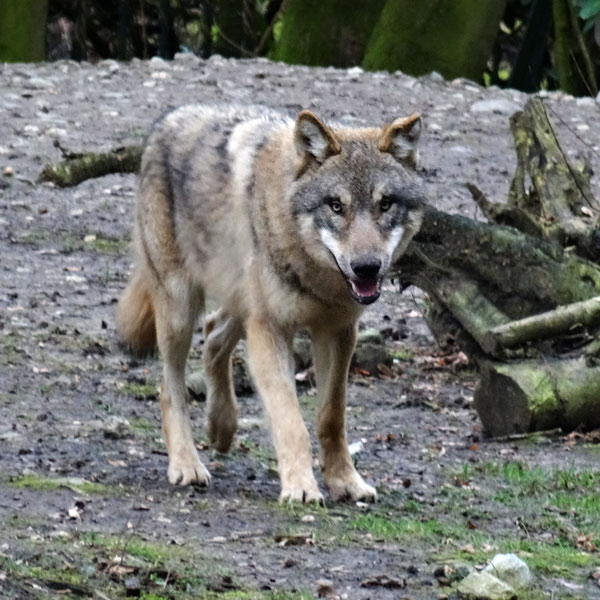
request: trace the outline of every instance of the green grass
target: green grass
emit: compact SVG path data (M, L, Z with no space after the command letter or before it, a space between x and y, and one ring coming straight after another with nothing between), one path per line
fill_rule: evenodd
M0 478L1 482L16 488L43 491L52 491L64 488L68 488L78 493L86 495L107 495L112 496L120 493L119 487L117 488L76 478L52 478L32 473L28 473L21 475L11 476Z
M131 419L130 424L132 429L141 433L155 433L160 430L159 426L147 418L143 417L138 417L140 418Z
M94 240L85 243L87 247L92 249L96 252L102 254L118 255L125 254L127 250L129 242L128 240L107 238L98 235Z
M565 511L575 510L580 516L596 517L600 516L600 471L556 470L546 470L539 468L529 468L518 462L512 462L504 465L487 465L482 469L496 476L498 480L498 490L493 497L494 500L508 506L514 506L524 503L536 503L548 506L554 506ZM598 531L600 534L600 519Z
M126 254L129 246L129 240L125 238L118 238L118 239L106 237L95 233L96 238L86 241L81 237L71 235L67 235L62 238L63 252L70 253L87 250L95 252L99 254L112 255L122 255Z
M351 515L338 539L353 545L363 544L367 533L374 544L383 541L405 547L409 545L416 552L440 562L456 559L475 565L484 563L497 553L514 552L526 561L536 576L559 577L582 582L598 562L598 554L592 548L600 545L600 471L575 469L544 469L517 462L491 462L465 466L448 475L450 480L435 492L436 503L419 502L409 499L401 503L404 492L382 493L380 502L365 514ZM532 592L527 598L545 597Z
M150 542L143 540L137 536L126 533L122 536L101 534L96 532L83 533L81 539L86 545L107 550L111 553L124 553L138 558L152 566L158 566L173 558L183 558L188 556L188 551L183 549L182 547L155 542Z
M414 349L400 349L392 352L392 357L401 361L408 362L412 361L415 355Z
M125 395L135 398L154 398L158 396L158 393L156 383L150 381L145 383L127 382L120 387L120 392Z
M314 596L306 592L272 591L248 591L236 590L222 593L208 592L196 597L199 600L313 600Z
M592 567L598 563L597 556L578 550L564 540L553 543L544 543L528 540L506 540L502 545L502 552L512 552L524 558L530 568L538 574L559 575L568 575L575 569Z
M455 541L459 544L463 545L467 543L482 543L486 538L480 533L469 529L464 518L461 518L461 525L443 523L437 519L433 518L422 520L413 519L402 516L395 518L391 516L385 516L372 513L358 516L350 522L350 528L367 532L375 538L405 542L415 541L426 542L430 544L445 543Z
M56 590L56 582L78 585L81 594L99 589L110 598L125 598L123 583L130 574L110 574L97 567L101 564L107 564L117 556L123 555L125 565L135 565L141 588L139 597L151 600L311 600L312 596L304 591L262 591L248 589L236 580L224 567L222 563L193 551L188 547L144 540L127 532L120 536L103 534L98 532L75 533L75 538L65 540L37 535L33 546L22 548L19 554L28 558L15 558L0 553L0 571L6 574L16 590L29 588L31 583L41 586L39 597L46 597L41 590L52 583L51 589ZM237 589L221 592L210 591L211 582L218 583L225 580ZM60 597L71 598L72 594L65 587L66 593L60 593Z
M9 572L13 578L29 579L50 580L75 584L81 584L85 577L75 569L66 567L60 568L56 568L46 564L43 566L30 565L24 562L20 561L19 562L11 560L5 556L0 555L0 569Z
M0 365L15 364L22 362L22 359L26 357L26 352L20 347L18 342L20 341L17 335L13 332L5 333L1 342L0 343Z
M48 238L48 232L45 230L37 228L29 230L19 241L23 243L30 243L34 244L40 242L46 241Z

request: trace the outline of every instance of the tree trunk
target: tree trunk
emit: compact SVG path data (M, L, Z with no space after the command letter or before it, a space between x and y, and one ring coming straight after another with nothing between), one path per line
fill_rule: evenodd
M46 50L46 34L47 0L0 0L0 62L36 62L45 60Z
M478 0L424 0L417 2L410 0L387 0L369 40L362 67L369 70L385 69L390 71L399 70L415 75L420 75L436 70L449 79L461 76L481 82L487 59L491 53L505 6L505 0L489 0L485 2Z
M281 35L274 49L273 58L287 63L324 66L347 67L360 64L372 29L386 0L356 0L352 2L341 0L290 0L286 5L283 15Z

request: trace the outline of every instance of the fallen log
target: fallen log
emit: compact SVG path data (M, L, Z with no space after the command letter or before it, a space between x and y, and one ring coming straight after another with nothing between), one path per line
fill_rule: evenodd
M421 229L404 255L392 268L391 275L406 285L416 285L443 302L448 279L475 281L479 292L497 307L494 317L482 315L482 319L489 322L489 327L500 325L498 311L512 320L553 309L557 306L579 302L600 295L600 266L548 242L522 233L511 227L478 222L459 215L452 215L431 208L425 215ZM467 301L471 308L476 309L471 288L471 299ZM488 306L484 312L494 313ZM454 293L461 293L459 288Z
M565 306L561 306L556 309L514 321L497 325L489 330L482 340L482 346L485 351L491 354L497 354L499 348L512 348L524 343L548 338L567 333L575 328L595 325L600 322L600 297L595 297L590 299Z
M600 293L600 235L599 226L600 205L590 192L589 169L572 166L565 158L541 100L533 99L510 120L517 154L517 167L506 204L492 204L476 186L467 186L489 223L483 223L433 210L428 211L422 227L407 252L393 268L402 285L414 284L428 292L432 305L427 319L438 340L454 339L480 369L480 379L475 396L475 406L487 431L496 436L560 427L564 430L597 427L600 422Z
M494 436L500 436L559 427L565 431L581 428L590 429L600 426L600 367L585 357L579 357L500 363L490 361L480 362L480 380L474 395L474 405L487 432Z
M139 170L143 150L141 146L130 146L113 149L105 153L88 153L70 154L61 162L54 164L49 164L44 167L39 177L40 182L51 182L60 187L68 187L75 186L88 179L104 176L113 173L133 173Z

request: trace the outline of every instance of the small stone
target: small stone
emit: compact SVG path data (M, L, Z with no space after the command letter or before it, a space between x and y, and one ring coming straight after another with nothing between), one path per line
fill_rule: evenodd
M39 127L38 127L34 125L26 125L23 129L23 134L26 136L36 136L40 133Z
M506 99L499 98L497 99L490 99L478 101L472 104L470 110L475 113L492 113L510 115L520 110L520 106Z
M33 77L23 83L23 87L26 89L43 89L52 87L52 83L50 81L37 77Z
M131 432L131 427L129 421L123 417L115 415L110 415L103 423L102 429L104 433L104 437L108 439L122 439L129 436Z
M202 59L196 55L192 52L177 52L174 56L174 61L184 61L196 63L197 62L201 62Z
M66 129L61 128L57 127L51 127L47 130L46 131L46 135L47 135L54 138L59 138L64 139L68 137L68 133Z
M155 69L160 70L167 69L169 68L169 64L162 58L158 56L155 56L150 59L149 64L151 69Z
M423 76L425 78L432 82L443 82L444 78L440 73L436 71L433 71L427 75Z
M489 564L485 567L484 571L493 575L516 589L523 588L529 586L531 582L532 576L527 564L513 553L507 554L498 554L493 557Z
M357 455L358 454L364 451L365 447L362 441L359 440L359 441L349 444L348 449L351 456Z
M474 572L469 575L458 584L458 591L460 595L468 600L516 600L517 596L513 588L496 577L486 572Z

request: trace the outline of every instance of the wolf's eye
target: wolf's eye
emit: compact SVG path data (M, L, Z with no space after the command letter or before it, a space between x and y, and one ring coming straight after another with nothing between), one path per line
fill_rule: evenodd
M384 196L381 200L379 205L382 212L387 212L391 207L393 203L393 199L392 198L388 196Z
M334 213L339 214L343 213L343 205L339 198L335 197L327 197L325 200L326 203Z

